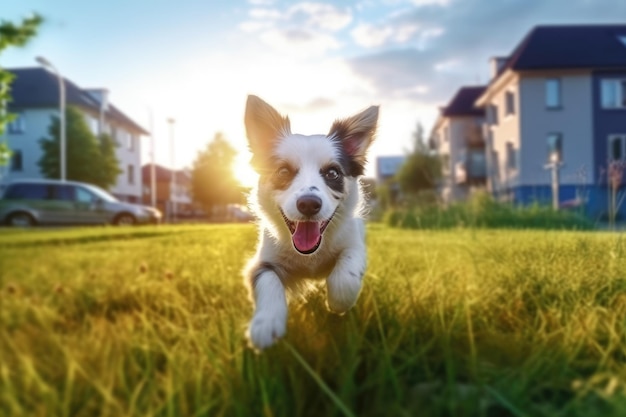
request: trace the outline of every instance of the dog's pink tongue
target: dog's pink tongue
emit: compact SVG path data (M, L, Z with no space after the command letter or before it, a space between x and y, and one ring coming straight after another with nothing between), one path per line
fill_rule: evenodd
M321 238L319 222L299 221L296 225L296 229L292 237L294 246L301 252L309 252L317 246Z

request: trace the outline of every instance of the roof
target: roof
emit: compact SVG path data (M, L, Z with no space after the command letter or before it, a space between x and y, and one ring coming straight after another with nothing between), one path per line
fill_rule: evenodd
M511 69L515 71L546 69L564 69L601 68L605 69L626 68L626 42L619 39L626 36L626 25L622 24L614 25L567 25L537 26L526 36L513 52L502 70Z
M58 106L59 100L59 83L56 75L41 67L5 69L16 76L11 85L11 92L12 100L9 104L11 108L54 107ZM67 103L73 105L99 112L100 108L100 102L86 91L71 81L63 78L65 86ZM148 132L112 104L108 102L108 109L105 113L105 116L138 133L148 135Z
M446 117L459 116L484 116L485 112L484 108L475 107L474 103L483 93L487 87L485 86L466 86L460 88L447 106L441 109L442 116Z

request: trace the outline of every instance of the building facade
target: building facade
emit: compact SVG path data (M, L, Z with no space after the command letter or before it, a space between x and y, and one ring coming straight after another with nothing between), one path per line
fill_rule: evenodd
M529 33L508 57L492 59L492 79L475 104L485 109L486 119L484 134L487 147L489 189L501 200L524 204L538 203L549 204L553 198L553 186L558 182L558 203L562 206L578 206L594 218L605 218L610 211L609 196L615 185L617 193L624 193L623 168L619 183L611 183L607 174L611 167L624 166L626 153L626 25L576 25L572 26L538 26ZM626 203L620 209L621 216L626 215Z
M469 86L460 88L447 105L441 109L431 134L431 146L435 149L441 160L442 166L442 178L439 189L442 200L447 203L466 200L473 190L486 188L486 166L485 143L483 138L482 129L484 121L484 109L475 107L474 102L485 90L485 86Z
M49 137L48 130L53 117L59 117L59 82L56 75L42 68L24 68L22 69L8 69L15 77L11 87L12 100L8 107L9 111L17 116L15 120L7 126L5 136L9 146L13 153L11 162L3 174L2 181L24 178L43 178L37 163L43 155L39 142L40 138ZM80 110L94 136L107 132L117 144L116 154L121 172L115 184L110 190L120 200L132 202L140 202L142 198L141 147L141 136L149 133L123 113L108 101L108 92L104 89L83 89L65 78L66 104Z
M175 170L173 175L173 170L154 164L154 178L155 188L154 197L155 205L163 214L165 220L172 221L179 218L191 217L195 215L197 210L192 202L191 193L191 174L189 170ZM147 164L142 167L142 203L145 205L152 205L152 164Z

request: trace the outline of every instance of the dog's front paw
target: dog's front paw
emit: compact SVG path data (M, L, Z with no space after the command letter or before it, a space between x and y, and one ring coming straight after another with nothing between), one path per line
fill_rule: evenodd
M329 311L335 314L340 315L344 314L354 306L356 302L356 297L352 299L338 299L332 296L328 296L326 302L326 306Z
M335 274L332 274L327 281L327 300L326 304L328 309L332 312L340 315L345 313L356 304L361 288L361 278L356 274L348 274L345 276L339 276Z
M274 344L277 340L285 335L286 329L286 320L287 322L286 312L274 313L260 312L255 314L249 326L248 333L248 337L253 346L257 349L261 350L269 347Z

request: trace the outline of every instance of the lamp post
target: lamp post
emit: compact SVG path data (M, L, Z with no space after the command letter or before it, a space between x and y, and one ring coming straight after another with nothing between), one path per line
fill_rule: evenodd
M156 190L156 180L155 157L155 143L153 121L153 115L152 108L148 107L149 115L150 143L151 143L150 158L151 163L150 166L150 184L151 206L153 207L157 207Z
M44 57L39 56L36 57L36 61L43 66L51 69L57 76L59 84L59 100L60 122L60 177L61 181L66 181L66 131L65 108L66 104L65 91L65 85L62 77L60 73L54 65Z
M176 221L176 206L175 195L176 181L175 158L174 128L175 118L168 118L168 122L170 126L170 146L171 168L171 181L170 188L171 210L171 221Z

